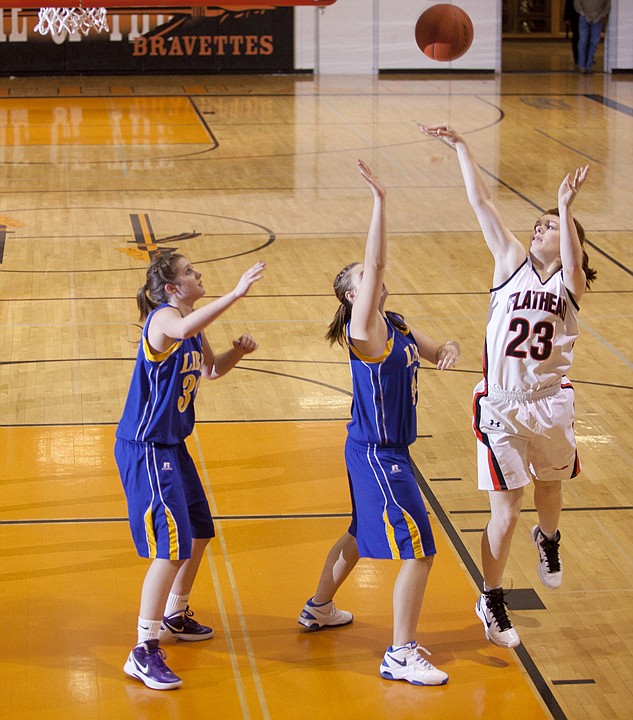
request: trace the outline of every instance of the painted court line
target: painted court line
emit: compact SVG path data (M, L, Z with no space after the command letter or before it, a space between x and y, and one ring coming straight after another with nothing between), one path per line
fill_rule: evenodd
M264 720L270 720L270 716L254 653L243 610L225 538L220 523L216 523L216 536L220 544L221 550L230 584L248 659L261 710ZM198 433L195 429L192 436L196 445L200 462L201 472L206 486L209 503L213 517L218 515L217 509L203 452Z

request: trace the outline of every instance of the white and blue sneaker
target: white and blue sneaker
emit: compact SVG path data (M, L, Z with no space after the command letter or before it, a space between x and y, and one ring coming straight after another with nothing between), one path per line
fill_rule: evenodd
M404 680L414 685L423 686L437 686L447 684L449 677L446 673L436 668L422 656L421 652L430 655L428 650L414 641L397 648L390 646L384 656L380 668L380 673L383 678L391 680Z
M345 626L353 621L353 616L350 612L337 609L332 600L322 604L315 604L312 597L306 603L298 619L298 623L302 625L310 631L314 631L326 627Z

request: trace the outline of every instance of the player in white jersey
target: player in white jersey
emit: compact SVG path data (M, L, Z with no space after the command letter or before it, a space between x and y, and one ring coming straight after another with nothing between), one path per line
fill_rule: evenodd
M477 439L479 487L489 493L491 517L481 539L484 586L475 608L489 640L503 647L516 647L521 641L507 614L502 585L503 574L521 508L525 486L534 483L534 499L539 521L532 529L531 538L538 550L538 576L547 588L558 588L562 580L558 526L562 505L562 480L574 477L580 470L573 431L574 411L573 389L566 376L572 362L574 344L578 334L577 314L579 300L597 274L588 265L582 226L572 217L571 206L586 177L587 165L564 177L558 191L558 207L543 214L534 225L529 253L501 220L481 172L464 138L446 125L420 127L422 133L439 138L456 151L469 199L495 262L483 358L484 379L474 388L473 425Z

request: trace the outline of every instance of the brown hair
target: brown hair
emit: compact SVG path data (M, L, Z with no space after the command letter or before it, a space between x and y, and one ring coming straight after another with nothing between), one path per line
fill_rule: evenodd
M345 347L346 343L346 326L351 317L352 303L346 298L346 292L351 289L350 274L351 269L358 265L358 262L353 262L344 267L337 275L334 281L333 286L335 294L340 303L332 321L329 326L325 338L332 344L337 341L341 346Z
M593 282L597 275L597 271L589 266L589 259L584 247L586 239L584 228L576 219L572 217L581 244L583 256L583 263L582 267L586 277L586 288L590 289L591 282ZM554 208L546 211L545 214L554 215L560 217L558 208Z
M168 301L165 289L166 284L175 282L177 271L177 261L185 256L171 252L164 252L154 257L147 269L145 285L139 288L137 292L137 305L140 313L139 320L144 321L153 309Z

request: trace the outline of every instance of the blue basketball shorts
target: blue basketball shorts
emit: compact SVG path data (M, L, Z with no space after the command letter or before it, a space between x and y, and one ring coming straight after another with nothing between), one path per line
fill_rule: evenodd
M348 532L356 538L360 556L379 559L410 559L427 557L436 554L434 539L427 511L411 465L408 448L381 447L371 443L363 444L348 439L345 446L345 455L352 501L352 519Z
M183 560L191 557L192 538L212 538L215 533L207 499L195 465L184 442L177 445L163 445L152 443L140 443L117 438L115 445L115 456L127 500L130 527L136 548L140 557Z

